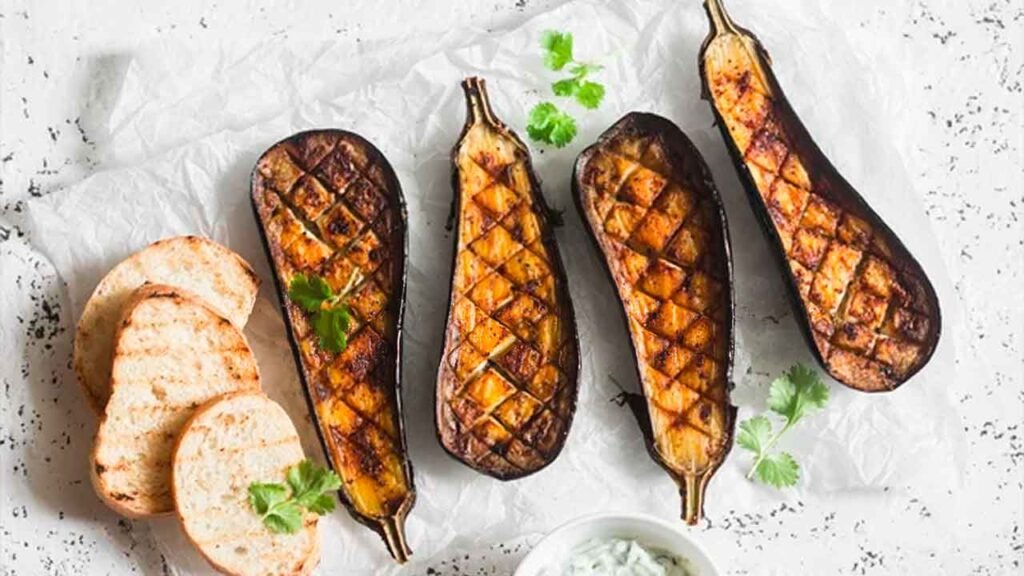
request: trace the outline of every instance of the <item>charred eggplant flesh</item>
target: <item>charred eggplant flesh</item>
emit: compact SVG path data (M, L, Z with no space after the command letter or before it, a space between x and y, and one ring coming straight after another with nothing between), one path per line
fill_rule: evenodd
M329 462L342 480L341 499L355 519L379 532L396 560L404 563L410 553L404 534L404 521L415 500L412 469L407 456L399 392L401 335L405 293L406 239L406 213L400 186L388 162L372 144L356 134L335 130L319 130L297 134L274 145L261 156L252 177L252 201L273 269L301 379ZM299 274L323 279L335 293L345 293L349 316L346 334L347 345L337 354L323 347L307 312L288 297L289 286Z
M552 231L552 219L531 166L530 154L525 144L494 115L482 79L470 77L463 82L468 116L462 135L453 152L455 247L448 317L436 391L436 426L441 443L452 456L479 471L505 481L531 474L551 463L562 449L575 410L579 364L576 327L565 275Z
M734 24L723 8L721 0L707 0L705 4L711 23L711 31L700 54L705 96L712 104L719 125L748 193L748 198L778 251L804 331L819 361L834 378L852 388L869 392L889 391L903 384L928 362L938 343L941 319L938 298L924 270L887 225L839 173L815 143L788 102L773 73L767 53L754 35Z
M643 396L628 398L646 437L650 454L680 486L685 521L693 525L701 518L706 485L731 448L736 410L730 403L733 327L732 274L726 221L722 205L702 157L683 132L666 119L650 114L630 113L601 136L598 142L583 152L577 161L573 183L575 200L584 222L601 252L619 296L630 333Z

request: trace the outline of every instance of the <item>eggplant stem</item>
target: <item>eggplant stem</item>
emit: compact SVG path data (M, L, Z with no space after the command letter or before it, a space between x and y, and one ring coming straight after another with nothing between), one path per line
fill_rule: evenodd
M500 124L492 111L486 89L486 84L484 79L479 77L468 77L463 80L462 85L465 95L467 107L467 112L472 124L486 123L495 126Z
M726 10L721 0L705 0L704 5L710 19L711 19L714 30L714 35L719 36L728 33L739 35L739 31Z
M703 503L707 474L696 475L688 474L683 479L683 484L681 488L681 494L683 502L683 520L689 525L695 525L700 519L703 513Z
M388 517L380 521L381 534L383 537L389 551L397 563L404 564L408 561L412 553L406 541L403 529L400 525L398 519L394 517Z

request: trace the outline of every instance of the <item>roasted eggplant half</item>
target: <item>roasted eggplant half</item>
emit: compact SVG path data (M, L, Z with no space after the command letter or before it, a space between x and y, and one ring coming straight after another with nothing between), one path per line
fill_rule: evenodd
M552 229L554 217L545 203L526 145L493 114L482 78L467 78L463 83L467 107L467 121L452 154L453 171L455 244L449 306L442 355L436 383L436 427L442 446L454 457L478 471L504 481L530 475L551 463L562 449L574 414L578 387L579 361L577 331L566 278Z
M941 318L938 298L924 270L896 235L837 170L813 140L784 95L771 68L771 61L759 40L748 31L735 25L723 8L721 0L705 0L711 30L699 56L705 98L709 100L753 208L776 250L802 327L815 356L833 378L852 388L867 392L891 391L906 382L928 362L939 341Z
M404 521L415 500L412 470L407 453L401 410L400 378L401 340L406 278L407 230L405 204L397 178L384 156L369 142L356 134L337 130L318 130L296 134L272 146L260 157L252 176L252 202L273 270L301 380L329 462L342 480L341 499L355 519L379 533L397 562L405 562L410 554L404 532ZM349 318L344 331L347 343L338 353L323 345L309 313L289 297L289 288L297 275L321 279L338 295L343 295Z
M706 486L731 449L736 411L730 401L734 322L731 256L726 219L722 204L702 157L684 133L670 121L652 114L631 113L615 124L577 158L572 185L577 208L603 258L621 302L630 335L643 396L626 395L643 431L650 454L678 484L683 502L683 519L693 525L702 517Z

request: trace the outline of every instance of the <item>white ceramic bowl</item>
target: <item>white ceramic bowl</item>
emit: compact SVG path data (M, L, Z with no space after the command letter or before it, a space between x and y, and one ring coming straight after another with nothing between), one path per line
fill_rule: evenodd
M719 576L719 572L705 551L678 526L647 515L599 514L580 518L563 525L546 536L526 557L516 570L515 576L557 576L544 571L559 568L579 546L593 539L618 538L636 539L642 545L661 549L690 561L690 567L696 576Z

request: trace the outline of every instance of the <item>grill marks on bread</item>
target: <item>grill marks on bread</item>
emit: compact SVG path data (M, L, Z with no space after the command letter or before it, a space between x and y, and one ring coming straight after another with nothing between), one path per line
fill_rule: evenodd
M86 305L77 327L74 344L74 368L92 407L101 415L111 393L110 379L117 322L133 292L146 282L181 287L198 296L239 328L244 326L253 307L260 283L250 265L234 252L210 240L194 236L181 236L158 241L127 258L112 269L97 286Z
M223 393L259 390L259 373L255 359L244 336L235 325L193 294L181 288L150 284L137 289L129 299L115 335L111 379L112 396L97 433L92 459L92 477L97 493L116 511L129 516L149 516L170 513L174 508L170 487L170 461L173 445L182 427L198 406Z
M214 399L196 411L184 427L173 455L172 487L178 516L186 535L209 562L222 572L238 576L259 575L304 575L312 572L319 560L318 516L306 511L302 528L295 534L275 534L266 529L259 516L252 511L247 500L247 489L253 483L283 483L288 471L304 459L299 437L293 424L281 407L260 392L240 392Z

